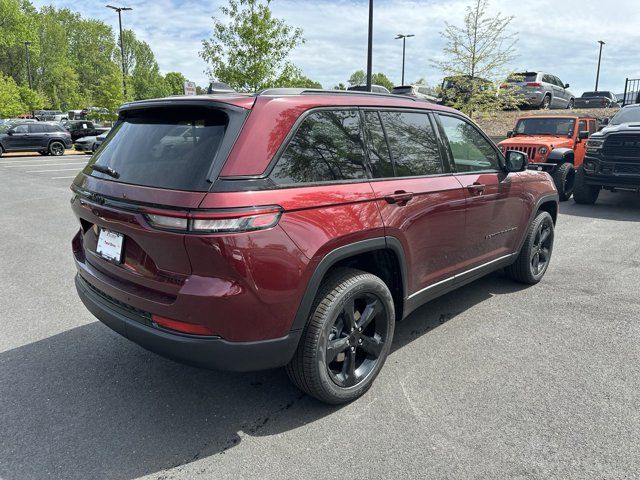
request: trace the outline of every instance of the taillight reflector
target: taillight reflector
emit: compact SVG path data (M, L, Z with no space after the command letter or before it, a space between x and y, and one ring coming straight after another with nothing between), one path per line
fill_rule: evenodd
M198 233L237 233L271 228L277 224L282 213L282 208L278 206L269 206L227 211L202 211L182 212L164 211L153 209L146 210L144 215L150 225L160 229Z
M537 82L527 82L526 85L528 87L541 87L542 85L541 83Z
M210 336L215 334L206 327L202 325L188 323L175 320L159 316L154 314L152 317L152 321L159 326L171 330L182 333L197 335L206 335Z

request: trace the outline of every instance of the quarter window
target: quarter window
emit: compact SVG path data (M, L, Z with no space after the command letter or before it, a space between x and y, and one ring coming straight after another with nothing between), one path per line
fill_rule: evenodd
M443 168L434 131L428 115L424 113L406 112L382 111L380 113L386 132L396 177L433 175L443 173Z
M448 140L456 169L457 172L495 171L499 169L499 165L497 153L491 144L484 137L475 126L461 119L455 117L444 115L440 115L440 120L444 131Z
M359 113L355 110L339 110L335 111L321 111L313 113L304 119L271 173L271 179L278 184L288 184L344 180L354 180L367 178L364 160L364 150L361 134Z

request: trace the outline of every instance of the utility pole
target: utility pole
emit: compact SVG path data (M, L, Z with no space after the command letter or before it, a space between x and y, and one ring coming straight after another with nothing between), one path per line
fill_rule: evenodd
M406 42L406 38L412 37L416 35L412 34L399 34L394 38L397 39L402 39L403 41L402 67L402 76L401 85L404 85L405 77L405 60Z
M126 75L125 60L123 42L123 33L121 17L121 12L126 11L133 10L129 7L115 7L108 4L106 7L116 11L118 14L119 25L120 39L120 45L122 61L123 88L124 98L125 102L127 97L126 80Z
M368 35L368 42L367 65L367 81L366 85L367 87L367 91L371 92L372 78L372 52L373 30L373 0L369 0L369 12Z
M24 41L26 57L27 70L27 74L29 87L31 89L33 88L32 83L31 71L30 66L30 54L28 46L32 43L28 41Z
M600 45L598 62L596 80L595 87L595 91L598 91L598 87L600 70L602 52L602 48L605 43L604 41L599 40L598 42Z

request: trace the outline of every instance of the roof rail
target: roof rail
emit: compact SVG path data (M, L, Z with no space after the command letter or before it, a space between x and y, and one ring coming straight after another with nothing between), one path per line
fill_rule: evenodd
M388 93L368 92L363 91L345 90L314 89L296 88L269 88L261 91L256 94L258 96L275 96L298 95L312 94L333 95L356 95L375 96L416 101L419 99L407 96Z

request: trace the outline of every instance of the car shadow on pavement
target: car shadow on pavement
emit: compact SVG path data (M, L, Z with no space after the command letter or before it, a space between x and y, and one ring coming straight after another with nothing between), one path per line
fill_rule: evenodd
M560 213L567 215L619 221L632 221L636 222L640 221L640 195L635 193L622 191L613 193L606 191L602 191L595 205L583 205L577 204L573 199L560 203Z
M510 279L501 271L497 271L470 284L462 287L423 305L413 312L405 319L399 322L396 326L392 351L398 350L469 309L496 295L508 294L528 288L529 285L517 283Z
M249 436L268 436L288 431L313 422L341 408L324 405L301 393L289 382L283 369L243 374L205 370L181 365L147 352L115 334L97 321L45 339L0 353L0 478L131 479L147 474L160 474L170 468L180 468L201 458L223 454ZM492 296L524 288L496 273L429 303L398 324L393 349L397 350L455 316Z

